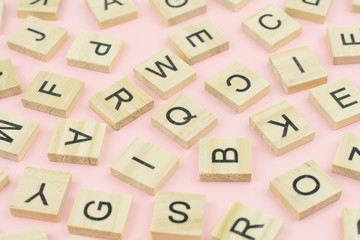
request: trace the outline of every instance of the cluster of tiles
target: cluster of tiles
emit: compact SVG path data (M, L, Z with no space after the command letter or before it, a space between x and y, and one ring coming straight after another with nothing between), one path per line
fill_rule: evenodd
M134 67L134 75L156 94L163 99L173 98L151 116L151 122L153 126L183 147L188 149L199 140L199 181L251 181L252 175L251 140L246 138L224 139L203 137L217 125L217 117L210 111L183 94L174 95L196 80L196 72L191 65L229 49L229 41L210 19L204 19L174 31L168 35L169 41L180 57L165 48ZM158 191L176 170L179 164L179 157L137 137L111 165L111 175L151 195L157 195L151 228L152 239L201 239L206 201L205 195ZM360 120L360 91L349 79L343 78L327 83L327 74L309 47L304 46L269 55L269 64L287 94L312 88L309 92L309 100L334 129L338 129ZM242 21L242 30L271 53L301 35L301 26L292 17L323 23L331 4L331 0L304 1L288 0L285 12L271 4ZM122 239L132 203L132 196L126 194L103 192L87 189L80 189L67 224L70 233L110 239ZM270 189L298 220L303 218L339 199L342 191L338 185L313 161L309 161L270 181ZM62 0L20 0L17 9L18 16L25 19L7 40L9 48L43 61L49 61L67 38L67 30L45 20L56 20ZM33 168L26 168L21 178L10 207L11 214L15 216L54 222L58 221L71 184L71 173ZM269 146L275 155L282 155L314 139L315 130L288 101L283 101L249 117L249 123L254 130ZM48 161L95 165L99 165L107 124L101 123L59 119L56 124L48 149ZM88 99L90 108L116 131L153 108L155 101L128 78L124 77ZM205 81L205 89L236 112L241 113L269 93L270 84L250 69L235 60ZM67 118L84 91L84 81L41 70L21 97L23 107ZM282 221L266 214L250 208L235 201L212 233L213 240L248 239L275 239L282 226ZM69 65L110 74L124 46L123 39L94 32L79 32L66 57ZM5 113L0 113L0 157L19 162L38 134L40 127L38 122ZM327 29L327 35L334 64L360 63L359 27L337 27ZM86 0L87 4L102 29L110 27L137 18L137 8L131 0ZM186 1L151 0L150 4L168 27L206 12L206 0ZM360 163L352 160L360 154L360 135L346 132L333 161L333 172L360 180ZM0 60L0 99L21 93L21 86L11 59ZM47 240L46 229L38 228L14 233L0 234L0 240L38 240ZM357 235L357 225L360 215L359 209L343 209L345 239L355 239ZM237 11L251 0L217 0L231 10ZM0 170L0 191L9 183L9 176ZM360 1L353 0L353 11L360 11ZM4 1L0 0L0 20L4 9ZM71 240L89 239L72 235Z

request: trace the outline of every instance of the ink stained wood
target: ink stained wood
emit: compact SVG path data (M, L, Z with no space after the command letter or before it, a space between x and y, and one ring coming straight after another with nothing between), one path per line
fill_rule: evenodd
M16 11L19 18L25 18L30 15L46 20L58 20L59 11L61 7L63 0L19 0Z
M46 229L43 227L37 227L39 228L34 228L20 231L8 233L1 233L0 236L0 240L25 240L23 239L30 240L48 240L48 235L47 237Z
M7 173L0 170L0 193L10 182L10 181L9 177Z
M306 1L288 0L286 4L285 12L290 15L290 16L307 20L319 23L324 23L332 3L332 0L310 1Z
M235 12L239 11L240 10L244 7L253 0L216 0L220 3L229 9Z
M0 60L0 99L19 94L21 93L21 87L17 73L11 59L7 58L7 59Z
M357 240L359 237L360 209L358 208L343 208L342 211L342 215L343 235L343 239L346 240Z

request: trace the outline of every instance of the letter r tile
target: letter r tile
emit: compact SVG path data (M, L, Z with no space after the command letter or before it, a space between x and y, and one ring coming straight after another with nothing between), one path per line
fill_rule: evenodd
M229 240L242 239L271 240L275 240L280 231L282 227L282 221L274 217L261 212L246 206L238 202L234 202L223 218L217 226L212 233L212 240Z
M11 203L10 210L11 214L15 216L46 221L57 222L59 221L61 212L68 192L70 187L71 179L71 173L50 170L26 167L20 179L19 184L16 190Z
M131 195L93 190L84 189L80 189L72 209L68 222L68 231L73 234L82 235L99 238L114 239L119 239L117 240L125 239L123 236L132 205L132 197Z
M298 221L321 209L340 198L342 191L340 187L327 175L327 173L318 166L315 161L311 160L290 171L270 181L270 190L294 216Z

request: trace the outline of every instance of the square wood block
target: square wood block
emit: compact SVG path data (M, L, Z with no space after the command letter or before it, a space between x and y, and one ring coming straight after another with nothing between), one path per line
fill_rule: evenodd
M311 50L308 46L304 46L269 55L269 63L274 73L280 82L286 93L289 94L297 92L317 86L321 85L327 82L328 76L324 68L320 64L318 60Z
M0 60L0 99L19 94L21 93L21 86L14 66L11 60L10 58L6 59Z
M288 101L283 101L258 113L251 115L249 119L249 122L251 126L255 131L271 149L276 155L282 155L314 139L315 135L315 131L309 124Z
M94 122L77 121L69 120L57 120L50 143L48 150L48 157L49 161L93 165L99 165L100 161L100 158L106 134L106 124Z
M213 113L185 95L183 94L179 94L168 102L152 115L151 120L152 125L160 131L172 139L184 148L189 148L210 131L217 126L217 117Z
M244 205L238 202L234 202L230 208L217 226L212 233L212 240L229 240L242 239L271 240L276 238L280 231L282 227L282 221L274 217L251 208Z
M360 209L358 208L343 208L342 213L343 237L344 235L343 239L346 240L354 240L358 239L359 235L360 217Z
M360 0L352 0L352 11L355 12L360 12Z
M10 180L8 174L0 170L0 193L10 182Z
M25 18L29 15L30 15L46 20L58 20L58 13L61 7L63 0L19 0L16 11L19 18Z
M203 139L200 139L199 150L199 175L200 181L229 182L247 182L251 181L252 175L252 159L251 140L247 138L224 139L218 138L207 138Z
M103 90L97 93L89 99L89 105L91 109L95 112L115 130L118 130L127 124L133 121L152 109L154 105L154 101L152 97L151 97L133 82L129 78L125 77Z
M173 47L186 62L191 65L229 49L229 40L220 30L209 18L201 20L174 31L169 34L168 37L170 43Z
M158 192L156 196L154 209L151 226L151 235L153 240L163 240L167 239L178 240L201 240L203 229L206 201L206 195L169 192Z
M241 113L254 104L270 92L270 84L265 80L257 74L242 64L237 61L233 61L225 67L205 81L205 89L232 109L238 113Z
M332 0L328 0L306 1L288 0L286 6L285 12L289 14L290 16L299 18L319 23L324 23L329 10L332 3Z
M138 64L134 68L134 75L140 80L149 88L155 93L162 98L166 99L172 96L176 93L184 88L189 85L196 80L197 75L195 70L186 63L179 57L167 49L165 48Z
M252 0L218 0L216 1L220 3L229 9L235 12L239 11L241 9L248 4Z
M26 167L21 177L10 206L10 211L13 216L35 219L44 221L57 222L60 220L60 215L71 184L71 173L50 170Z
M66 57L67 63L68 65L86 69L96 71L107 73L111 72L121 53L124 47L124 40L120 38L99 33L91 32L81 31L77 36L69 50Z
M13 50L32 57L44 61L49 61L52 57L68 38L68 34L66 29L58 26L54 24L40 19L32 16L28 16L10 36L7 41L9 49Z
M349 79L345 78L340 78L342 79L335 80L323 85L310 90L309 93L309 99L314 106L329 123L333 129L338 129L348 125L356 122L360 120L360 91Z
M38 227L40 228L36 228L19 231L18 232L4 233L0 234L0 239L3 240L25 240L23 239L30 240L48 240L48 235L47 237L46 229L43 227Z
M49 72L44 71L40 71L21 97L21 100L24 107L43 112L53 115L61 117L68 117L75 106L81 95L84 89L84 82L80 80L73 78Z
M92 237L119 240L124 239L123 236L132 205L132 196L130 195L117 193L105 192L94 190L80 189L72 209L68 222L68 229L70 233L75 234L88 236Z
M177 169L179 165L179 158L175 155L164 150L150 143L138 138L136 138L115 161L111 164L111 174L119 179L148 194L153 195L157 192L174 173Z
M298 221L325 207L340 198L342 191L340 187L329 177L327 173L318 166L315 161L311 160L290 171L270 181L270 189L274 194L294 216Z
M242 21L242 30L268 51L272 52L276 50L285 45L297 37L301 35L301 30L302 28L300 24L294 20L284 12L273 4L269 4L258 12L247 18Z

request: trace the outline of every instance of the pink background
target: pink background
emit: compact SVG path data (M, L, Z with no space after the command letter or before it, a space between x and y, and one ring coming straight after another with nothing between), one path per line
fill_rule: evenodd
M0 158L0 168L11 176L11 184L0 193L0 233L17 231L34 227L45 226L50 240L59 240L68 239L67 221L78 190L84 188L133 194L134 200L124 239L135 239L139 237L150 239L150 228L155 198L136 189L110 175L110 165L130 143L135 137L139 137L165 149L179 156L181 160L179 168L161 190L167 191L206 194L207 200L203 239L211 239L211 233L233 202L237 201L283 220L284 225L279 235L278 240L301 239L318 239L337 240L342 238L341 212L343 207L360 207L359 181L331 173L331 166L335 153L344 132L348 131L358 133L360 129L359 123L334 131L308 100L308 90L287 96L268 65L269 53L241 31L241 21L271 2L284 10L286 0L263 0L253 1L239 12L234 13L213 0L208 0L208 9L207 13L171 27L166 27L160 19L150 7L148 1L134 0L139 10L139 19L101 31L94 18L86 6L85 0L65 0L59 15L59 20L54 23L69 29L69 38L48 64L8 49L6 41L22 20L16 17L16 6L18 1L6 0L5 22L3 32L0 36L0 59L11 58L15 65L23 90L27 88L40 70L49 71L80 79L85 82L85 90L68 119L104 122L88 107L88 99L97 92L123 77L128 76L156 100L154 109L118 131L108 128L100 166L90 166L61 163L50 163L47 158L47 149L55 123L58 117L24 108L21 103L21 94L0 100L0 111L40 121L41 131L21 162L14 162ZM193 65L198 74L197 81L181 91L209 109L218 116L218 126L205 137L247 137L252 139L253 159L253 181L249 183L203 183L198 181L198 143L187 151L150 125L150 116L168 101L161 99L133 76L133 67L166 46L174 52L167 39L168 33L203 18L210 18L230 40L230 50ZM343 194L340 200L298 222L269 190L269 181L311 159L315 160L343 189ZM9 206L23 170L27 166L71 172L73 176L72 184L59 223L51 223L10 216ZM248 120L249 116L285 99L294 105L300 113L316 130L315 140L280 157L276 157L249 125ZM271 83L271 93L241 114L238 114L204 90L204 81L233 60L239 60ZM329 82L342 77L347 77L359 87L359 65L332 65L328 45L326 41L326 27L356 25L359 21L360 15L351 12L351 1L334 0L325 24L319 24L307 21L296 19L303 27L302 35L278 51L309 45L329 75ZM65 59L68 51L79 30L89 30L120 37L125 40L125 48L111 74L100 73L68 66Z

